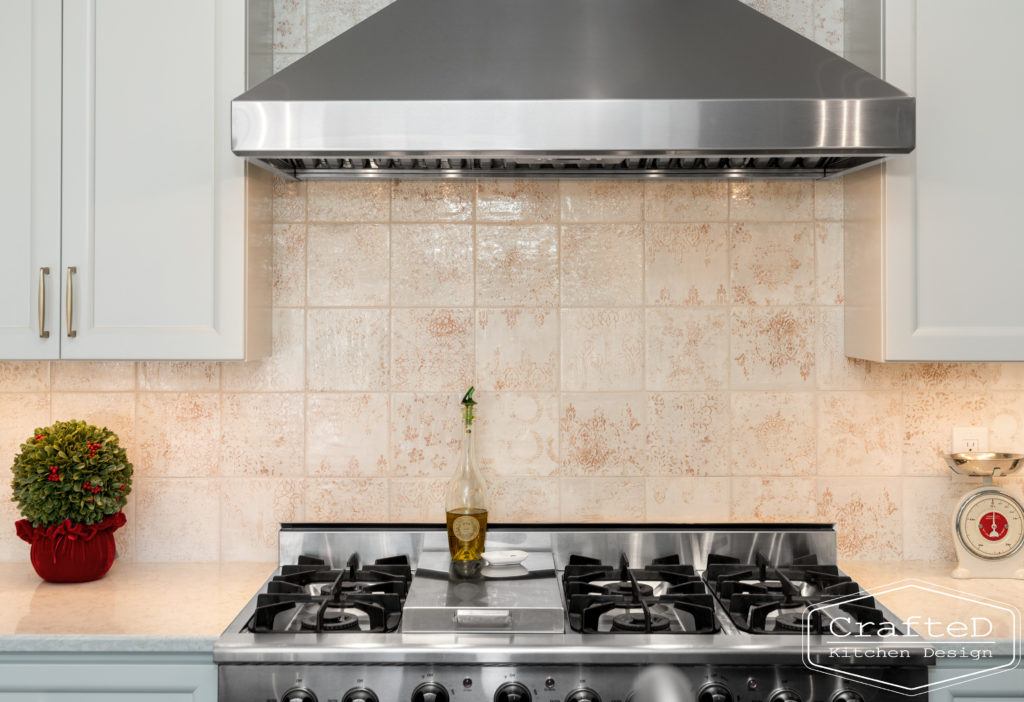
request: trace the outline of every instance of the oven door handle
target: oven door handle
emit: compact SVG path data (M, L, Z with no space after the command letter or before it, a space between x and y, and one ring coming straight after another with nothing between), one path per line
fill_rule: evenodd
M457 628L480 630L481 629L507 629L512 627L512 617L509 610L476 609L458 609L454 615L454 622Z

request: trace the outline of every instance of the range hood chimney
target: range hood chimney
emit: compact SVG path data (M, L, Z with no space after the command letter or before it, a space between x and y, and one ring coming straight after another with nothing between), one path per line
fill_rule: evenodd
M232 146L234 153L290 179L496 177L577 177L830 178L914 150L915 99L736 0L398 0L232 101Z

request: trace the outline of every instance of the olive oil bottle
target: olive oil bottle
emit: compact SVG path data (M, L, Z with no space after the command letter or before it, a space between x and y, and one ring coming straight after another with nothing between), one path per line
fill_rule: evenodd
M464 396L461 403L463 407L463 431L462 454L460 464L448 487L445 504L447 533L450 552L453 561L473 561L480 560L484 551L488 516L486 496L486 486L477 466L473 433L474 409L476 403L472 397L475 388L471 387Z

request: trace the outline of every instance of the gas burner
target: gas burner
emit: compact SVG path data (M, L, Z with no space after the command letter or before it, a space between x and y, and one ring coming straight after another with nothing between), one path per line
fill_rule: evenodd
M775 623L775 631L792 631L797 632L806 631L810 625L810 618L805 610L800 611L781 612L776 616Z
M359 630L358 617L339 608L328 606L324 611L321 630L326 632ZM317 610L310 612L304 612L299 618L302 629L308 631L317 631Z
M667 631L670 627L670 620L666 617L655 614L650 614L650 622L648 623L643 612L632 612L615 616L612 621L611 631L634 632L659 631Z
M605 584L598 586L603 589L606 594L613 595L633 596L634 592L634 584L629 582L618 582L616 583ZM635 583L636 590L641 597L654 595L654 588L648 584L642 583Z

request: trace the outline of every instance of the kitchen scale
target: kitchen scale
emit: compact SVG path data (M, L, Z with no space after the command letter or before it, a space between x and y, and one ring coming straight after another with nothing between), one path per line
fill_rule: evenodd
M944 455L947 464L956 474L982 478L982 485L966 493L954 509L952 522L953 538L958 558L958 567L951 573L954 578L1024 578L1024 507L1018 497L1011 491L993 484L993 477L1010 475L1024 465L1024 455L987 452L969 452Z

